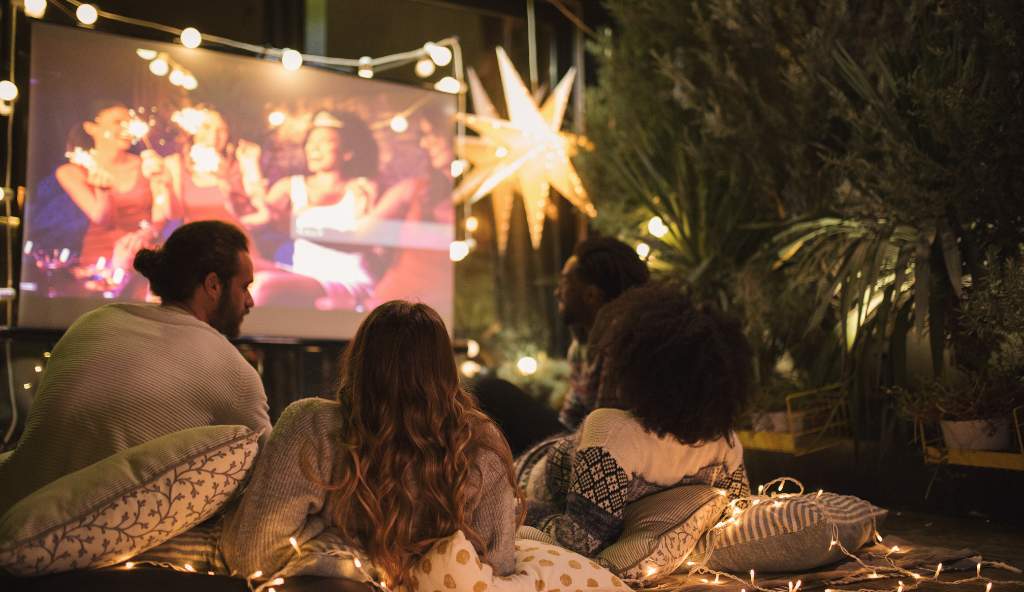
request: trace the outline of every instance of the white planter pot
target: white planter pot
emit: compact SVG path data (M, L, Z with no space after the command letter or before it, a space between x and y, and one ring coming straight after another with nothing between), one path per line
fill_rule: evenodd
M1009 418L996 418L985 420L951 421L944 420L940 421L941 430L947 447L951 449L973 450L1003 451L1012 449L1012 433Z

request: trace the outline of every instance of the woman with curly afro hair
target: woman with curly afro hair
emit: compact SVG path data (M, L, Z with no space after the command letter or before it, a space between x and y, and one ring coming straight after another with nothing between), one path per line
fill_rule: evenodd
M516 470L528 501L527 524L539 528L568 548L592 557L621 535L625 506L645 496L677 486L702 483L725 490L731 498L750 494L741 445L733 431L737 418L748 401L752 386L752 353L738 322L709 307L696 304L675 285L656 283L632 289L602 308L590 334L588 348L604 358L599 389L609 391L597 399L614 402L617 408L599 407L586 417L577 433L544 442L520 458Z

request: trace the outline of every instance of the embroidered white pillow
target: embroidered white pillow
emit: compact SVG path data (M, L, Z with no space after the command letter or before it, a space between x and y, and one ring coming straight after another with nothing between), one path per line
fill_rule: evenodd
M194 428L170 434L124 451L56 480L18 502L0 517L0 568L16 576L29 576L116 564L159 544L200 523L220 509L231 497L245 478L256 456L258 435L246 427L221 425Z
M557 546L532 540L516 540L516 574L508 576L495 576L491 567L481 562L472 544L459 532L435 544L413 569L410 578L410 588L416 592L454 591L467 592L530 592L552 590L586 590L590 592L614 591L626 592L630 589L609 570L576 553Z

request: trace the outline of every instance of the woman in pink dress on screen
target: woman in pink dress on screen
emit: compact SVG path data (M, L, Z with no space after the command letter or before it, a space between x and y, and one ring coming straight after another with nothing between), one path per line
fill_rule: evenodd
M260 146L240 139L236 145L231 143L230 130L222 114L209 106L200 105L179 110L171 118L183 131L186 137L181 150L165 158L165 164L172 180L174 217L182 219L182 224L200 220L217 220L241 226L245 216L254 214L262 207L265 190L265 182L259 168Z
M107 279L113 285L121 285L136 253L142 247L153 243L169 216L169 199L166 179L160 157L151 150L143 151L141 156L129 152L134 142L129 124L134 120L127 106L116 102L101 102L96 104L93 119L84 122L70 134L76 139L69 141L69 162L62 165L55 172L56 180L75 204L89 219L79 258L79 266Z

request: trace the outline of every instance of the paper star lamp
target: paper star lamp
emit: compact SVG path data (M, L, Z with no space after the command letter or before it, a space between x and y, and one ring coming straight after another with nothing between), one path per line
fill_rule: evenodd
M523 196L531 244L539 249L551 187L588 216L595 217L596 212L570 159L583 140L574 134L560 131L575 74L574 68L569 70L544 103L539 108L504 51L501 47L496 50L509 119L500 118L474 72L470 71L470 84L476 114L459 116L468 126L479 134L479 138L467 138L461 147L463 157L474 166L454 191L455 203L467 201L474 203L488 194L492 195L499 249L503 252L507 242L514 190Z

